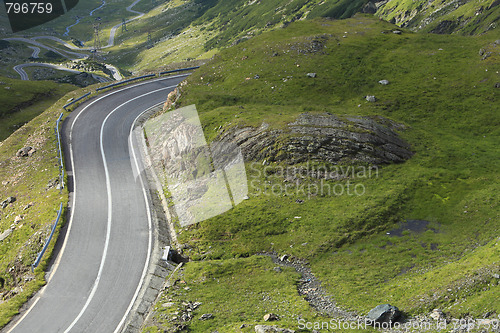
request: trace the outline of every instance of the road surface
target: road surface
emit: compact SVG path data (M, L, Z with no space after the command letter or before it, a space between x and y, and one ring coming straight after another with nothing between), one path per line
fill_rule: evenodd
M166 100L167 94L188 75L179 75L175 77L157 79L114 90L83 104L70 114L63 124L63 139L69 174L74 179L68 183L73 200L66 238L50 273L48 283L31 302L31 306L18 321L16 326L7 327L7 333L48 333L69 332L108 333L119 332L142 284L151 252L152 230L148 204L141 177L135 178L138 169L135 150L130 150L129 134L136 117L149 108Z
M33 52L32 53L31 58L35 58L34 59L38 58L40 52L40 48L39 47L29 46L27 47L31 49L32 49Z

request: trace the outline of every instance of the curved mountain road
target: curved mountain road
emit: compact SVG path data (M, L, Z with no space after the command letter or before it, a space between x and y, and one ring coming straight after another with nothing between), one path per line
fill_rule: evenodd
M150 260L152 249L152 229L149 205L142 178L137 176L140 162L136 156L131 129L137 117L147 109L166 100L167 94L189 74L152 80L114 90L84 103L68 116L63 125L63 140L66 152L70 190L72 194L71 214L63 244L54 263L48 279L48 284L31 300L29 308L18 321L6 329L8 333L48 332L52 333L63 332L116 333L120 331L142 285Z
M67 68L62 66L46 63L24 63L26 64L22 64L14 66L13 69L21 76L21 80L29 80L29 76L28 75L24 69L26 67L45 67L63 71L66 71L72 73L83 73L80 71L76 70ZM108 78L93 74L90 74L94 77L93 78L102 83L103 82L107 82L111 81ZM116 70L117 71L115 67L114 70Z

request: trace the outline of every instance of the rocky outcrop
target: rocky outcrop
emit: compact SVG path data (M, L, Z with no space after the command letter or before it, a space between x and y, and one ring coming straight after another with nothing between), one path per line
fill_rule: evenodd
M440 2L423 0L415 0L411 2L396 2L392 1L385 3L377 8L376 15L393 23L413 30L422 30L439 34L447 34L459 32L466 34L479 34L496 28L497 24L491 17L498 16L498 12L495 3L499 2L498 0L486 7L484 2L471 3L471 0L445 0Z
M379 323L394 323L401 317L401 313L397 307L387 304L382 304L384 305L379 305L370 311L367 316L367 321L372 324Z
M345 163L351 163L386 164L403 162L413 156L409 144L399 137L396 130L404 130L404 126L382 117L338 116L324 113L326 114L301 114L297 120L288 124L284 129L274 129L264 123L259 128L249 127L233 127L220 134L216 141L229 141L238 145L241 149L246 161L284 162L290 164L295 164L310 161L322 161L334 164Z

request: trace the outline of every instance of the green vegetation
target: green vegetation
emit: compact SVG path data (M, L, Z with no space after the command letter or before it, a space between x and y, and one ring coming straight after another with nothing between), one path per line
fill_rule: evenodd
M431 31L441 33L479 34L497 28L500 12L500 8L494 0L473 0L464 2L456 6L456 3L450 1L432 2L420 0L415 1L401 0L391 0L381 7L377 12L377 16L389 21L394 20L398 25L403 24L409 28L422 30L427 32Z
M32 274L31 266L44 243L57 216L57 212L61 201L65 206L68 199L67 188L61 191L56 188L59 173L58 154L54 131L55 123L68 99L79 97L89 89L80 89L67 94L42 113L17 130L0 144L0 202L12 196L17 200L0 210L0 234L9 229L13 232L0 243L0 327L5 326L27 300L45 284L45 270L56 241L52 242L38 268ZM36 150L31 157L16 157L16 151L29 145ZM24 90L31 86L35 94L41 82L23 82ZM5 79L15 89L19 88L17 81ZM57 232L64 223L65 215L64 211ZM64 91L64 85L60 85L59 93ZM52 84L51 82L44 82L45 86ZM5 97L6 102L10 99Z
M498 88L500 65L497 51L483 61L478 52L482 48L496 50L497 32L475 37L417 34L404 30L401 35L391 33L394 25L366 16L359 15L351 19L336 21L321 19L292 23L285 29L266 33L223 51L189 78L178 106L196 104L208 141L213 140L220 131L235 126L258 126L265 122L276 128L282 127L304 112L328 112L339 115L383 116L406 126L399 134L411 144L415 155L404 164L381 166L377 175L348 179L351 185L362 184L366 192L362 195L310 193L308 185L320 185L319 180L307 179L287 193L272 193L273 186L284 186L283 178L275 172L291 166L273 163L269 165L247 163L250 198L225 214L179 230L179 240L190 245L184 252L196 261L186 264L186 272L204 269L214 264L223 265L239 260L256 260L255 254L264 251L290 255L308 260L312 270L340 306L365 314L376 305L386 303L394 304L410 315L427 314L436 307L457 318L468 315L481 319L487 312L500 313L498 279L494 277L500 273L498 238L499 226L499 152L497 143L499 137ZM230 302L216 286L187 274L186 280L199 302L208 303L214 293ZM387 234L405 220L425 220L430 222L422 232L403 231L400 237ZM236 326L239 321L232 312L213 322L211 329ZM247 271L228 269L223 277L244 282ZM244 301L234 313L253 313L256 303ZM348 181L324 181L331 188L338 186L346 188ZM197 319L188 324L193 331L203 331ZM277 284L276 291L287 295L290 286ZM374 94L378 100L372 104L363 98ZM377 83L383 78L391 81L387 86ZM298 277L291 275L286 278L297 284ZM256 313L250 320L258 321L262 317ZM282 312L294 312L292 304ZM306 77L311 72L318 73L316 78ZM157 317L161 317L163 309L157 308ZM257 289L263 284L258 282L252 285Z
M0 99L2 102L2 106L0 110L0 141L4 140L17 129L41 113L63 96L70 91L75 89L75 86L64 84L59 84L49 81L37 82L16 80L4 77L0 77Z

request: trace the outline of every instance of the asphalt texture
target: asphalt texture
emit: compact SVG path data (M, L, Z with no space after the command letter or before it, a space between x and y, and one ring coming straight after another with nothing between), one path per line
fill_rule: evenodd
M183 75L170 78L157 79L115 89L82 104L66 118L63 124L63 140L72 201L71 211L64 238L59 240L62 245L52 266L48 283L30 302L30 306L6 332L25 333L87 332L98 333L108 333L119 332L141 285L151 249L151 225L148 215L148 205L141 180L137 175L134 154L130 148L130 129L137 116L149 108L166 100L168 93L187 76Z

